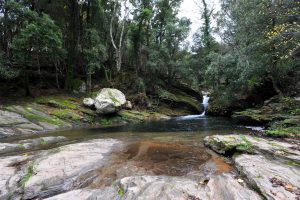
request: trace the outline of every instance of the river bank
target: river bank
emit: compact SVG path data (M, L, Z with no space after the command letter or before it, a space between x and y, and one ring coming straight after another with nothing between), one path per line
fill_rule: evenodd
M114 115L99 115L94 111L84 106L82 103L83 98L65 95L60 96L52 96L42 97L32 100L19 102L14 105L4 105L0 106L0 138L15 137L24 137L36 134L46 133L50 131L64 130L73 128L94 127L104 127L121 125L149 120L154 120L169 119L168 115L149 110L122 110ZM179 111L177 112L165 107L164 112L173 116L183 114Z

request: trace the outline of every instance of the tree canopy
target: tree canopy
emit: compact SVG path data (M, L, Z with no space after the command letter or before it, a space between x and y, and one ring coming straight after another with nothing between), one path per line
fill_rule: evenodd
M182 0L73 0L67 1L59 0L55 1L43 0L36 1L18 0L6 0L0 2L0 81L15 80L8 84L15 84L21 82L27 94L30 94L30 87L42 85L46 80L48 87L64 88L69 91L73 91L80 83L85 82L91 92L94 84L102 83L113 86L124 84L132 91L142 91L150 95L155 95L157 87L184 83L194 90L209 89L227 106L234 105L236 101L246 98L260 91L269 89L271 94L288 95L299 94L300 85L299 80L300 29L299 20L300 2L296 0L255 0L251 1L241 0L220 0L221 8L218 12L212 8L207 0L199 0L199 29L194 35L192 44L186 46L186 40L190 32L191 23L189 19L178 15ZM125 74L129 75L124 83ZM212 25L217 22L217 27Z

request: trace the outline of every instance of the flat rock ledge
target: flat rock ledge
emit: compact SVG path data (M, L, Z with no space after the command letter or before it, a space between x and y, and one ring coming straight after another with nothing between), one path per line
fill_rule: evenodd
M0 199L39 199L49 197L69 190L83 187L90 183L95 177L96 170L104 166L108 157L115 146L120 144L119 141L112 139L98 139L79 143L67 145L49 150L43 151L39 155L30 156L26 155L22 156L11 156L0 158L0 169L1 173L0 186Z
M12 153L16 154L26 150L29 150L45 146L47 145L56 144L60 142L66 141L66 137L62 136L58 136L56 137L43 137L32 139L21 140L15 143L0 143L0 155L5 154Z
M14 136L23 136L36 134L46 132L67 128L71 128L72 125L59 119L53 117L45 113L31 107L11 106L10 109L12 111L0 110L0 138L4 138Z
M203 185L192 180L178 177L156 176L137 176L127 177L119 180L112 186L101 189L94 189L88 188L72 191L49 198L46 200L63 200L67 199L78 200L105 200L109 199L114 200L122 199L123 200L163 200L167 199L178 200L228 200L261 200L262 198L256 193L239 184L230 174L222 174L211 179L207 185Z
M205 144L215 151L221 154L224 154L236 152L240 152L240 155L234 157L234 163L239 172L246 180L248 184L262 195L263 195L265 199L276 200L300 200L300 155L299 146L290 143L282 142L270 139L266 139L243 135L216 135L214 136L209 136L205 138Z

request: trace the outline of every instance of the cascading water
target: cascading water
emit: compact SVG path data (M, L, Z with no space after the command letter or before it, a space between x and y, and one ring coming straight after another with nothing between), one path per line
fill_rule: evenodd
M193 119L205 116L205 112L209 104L208 102L209 102L210 97L207 95L210 93L202 91L203 97L202 105L203 107L203 112L199 115L191 115L179 117L176 119L181 120L186 120Z
M208 106L208 102L210 98L210 96L209 98L207 93L204 93L203 98L203 102L202 103L204 110L200 116L204 116L205 114L205 112Z

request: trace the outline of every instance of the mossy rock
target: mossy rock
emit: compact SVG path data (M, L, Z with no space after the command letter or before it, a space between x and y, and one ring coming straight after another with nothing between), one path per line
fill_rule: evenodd
M78 121L82 119L82 116L81 116L74 111L75 110L67 109L57 109L53 111L52 110L51 115L52 115L64 120Z
M204 141L205 145L209 147L215 151L221 154L225 154L238 152L242 152L253 153L254 151L254 147L252 143L243 135L234 135L222 136L217 135L213 136L209 136L204 139Z
M283 122L282 123L288 126L298 126L300 123L300 118L291 118L283 120Z
M54 116L47 115L45 112L46 111L38 110L37 110L30 105L26 105L25 107L19 106L10 106L5 108L10 111L15 112L21 115L25 118L33 122L39 122L46 123L52 125L54 125L60 127L65 127L66 123L58 118Z
M235 112L232 116L232 118L236 119L239 121L249 123L256 123L263 124L268 123L274 120L275 118L275 116L274 115L264 114L259 110L247 109L247 110L239 112Z
M209 105L206 111L206 112L208 115L217 116L228 116L232 113L231 112L228 108L224 107L221 105L220 105L213 103L209 103Z
M293 109L289 111L290 114L295 115L300 115L300 109L299 108L297 109Z
M146 120L150 115L150 114L145 112L131 111L127 110L123 110L118 113L121 117L123 119L127 121L136 122L138 122Z
M188 107L192 110L198 112L200 112L200 105L198 101L194 98L187 95L179 94L172 93L168 91L161 88L159 88L158 91L158 95L160 99L169 101L174 102L180 104L186 105Z
M96 112L90 109L80 107L80 108L77 109L82 113L82 114L90 116L95 117L97 116Z
M71 100L67 98L63 99L64 98L55 97L51 97L45 98L45 97L37 100L35 101L39 104L46 105L54 108L67 109L76 109L78 108L78 104Z
M132 111L127 110L123 110L118 113L121 117L123 119L127 121L134 122L139 122L149 120L154 120L169 119L169 117L163 114L162 114L155 112L136 111L130 110Z
M262 133L265 135L273 137L291 137L300 138L300 127L298 126L296 127L291 127L283 128L285 127L272 128L268 130L266 130Z
M157 112L162 113L168 116L180 116L189 115L190 113L190 112L184 109L176 108L170 108L165 105L161 105L155 109Z

